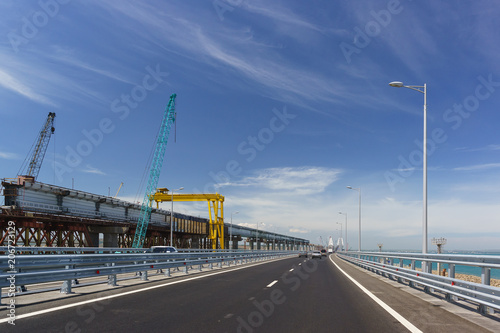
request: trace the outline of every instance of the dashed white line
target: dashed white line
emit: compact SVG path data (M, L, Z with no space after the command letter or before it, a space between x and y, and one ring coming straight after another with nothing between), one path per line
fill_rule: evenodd
M397 312L377 297L353 278L344 271L333 261L331 257L329 257L333 264L347 277L358 287L364 292L385 310L403 325L412 333L424 333L420 330Z
M273 261L268 261L266 262L262 262L236 268L229 270L224 270L199 276L195 276L181 280L178 280L158 285L143 288L101 297L97 298L54 307L16 316L16 320L27 318L57 311L70 308L76 307L87 304L133 294L155 289L190 281L201 279L212 276L216 275L223 274L256 266L268 263ZM0 319L0 323L8 322L9 318Z
M293 268L288 271L291 272L294 270L294 269Z
M278 280L274 280L274 281L267 285L266 287L269 288L271 287L278 282Z

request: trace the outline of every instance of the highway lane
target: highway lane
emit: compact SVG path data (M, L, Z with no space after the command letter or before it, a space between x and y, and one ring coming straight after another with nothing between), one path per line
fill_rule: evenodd
M358 288L326 258L310 260L291 258L258 265L249 268L226 271L221 274L208 273L205 277L100 301L17 320L15 328L0 323L0 331L48 332L247 332L408 332L406 328L385 310ZM40 310L40 305L18 309L19 313ZM175 281L171 279L154 285ZM51 304L42 304L46 309ZM76 301L68 299L67 303ZM58 305L65 303L59 300ZM136 290L144 287L136 286Z

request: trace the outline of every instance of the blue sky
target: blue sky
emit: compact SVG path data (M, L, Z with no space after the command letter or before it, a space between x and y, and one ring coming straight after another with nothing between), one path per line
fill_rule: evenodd
M48 112L56 112L56 127L38 180L43 182L97 193L113 195L122 181L121 199L141 201L140 183L169 95L177 93L176 143L171 132L159 186L171 188L184 187L186 193L218 191L225 196L226 219L235 211L232 222L279 232L309 239L315 243L338 237L347 212L348 242L353 249L358 247L358 193L345 187L362 188L362 249L375 249L382 242L385 249L422 249L422 157L423 94L408 89L388 87L390 81L402 81L410 86L427 84L428 114L428 237L447 237L446 249L500 249L500 142L498 135L500 96L500 22L500 5L491 1L261 1L257 0L161 1L66 1L61 0L23 1L4 0L0 4L0 118L3 126L0 136L0 177L15 177ZM175 211L207 217L205 205L176 203Z

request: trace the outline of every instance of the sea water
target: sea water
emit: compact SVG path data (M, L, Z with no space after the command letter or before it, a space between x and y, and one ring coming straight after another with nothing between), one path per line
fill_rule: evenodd
M455 274L464 274L481 277L481 269L480 267L461 265L455 265ZM500 253L496 252L485 253L457 252L450 252L446 254L469 255L473 255L484 256L489 255L500 256ZM500 279L500 269L491 269L490 278L495 279ZM421 261L415 261L415 268L421 268ZM448 272L448 264L442 264L440 269L446 269ZM432 263L432 269L437 271L437 263ZM404 260L404 265L410 265L411 261L409 260ZM398 261L396 258L396 264Z

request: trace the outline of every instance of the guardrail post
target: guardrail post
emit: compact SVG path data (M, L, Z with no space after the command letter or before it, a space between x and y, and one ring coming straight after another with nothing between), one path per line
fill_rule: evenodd
M170 268L167 268L165 271L164 275L168 277L172 277L171 276Z
M19 294L20 293L27 291L27 289L25 285L20 285L16 286L16 290ZM23 270L19 268L18 270L17 268L17 273L21 273L22 271Z
M478 312L482 314L488 314L492 315L494 314L494 310L490 307L487 306L483 304L480 304L478 307Z
M450 293L446 294L445 299L449 302L453 302L458 301L458 297L452 294L448 294Z
M482 284L486 285L490 285L490 281L491 269L487 267L482 267L481 274L481 280Z
M140 276L141 276L140 280L143 281L148 281L148 271L147 270L139 272ZM145 261L142 263L146 264L147 262Z
M117 286L117 281L116 274L110 274L112 275L108 275L108 285L111 286ZM111 266L115 266L115 263L107 263L106 266L111 267Z
M188 274L188 267L186 264L184 268L184 273L187 274Z
M199 270L201 273L202 269L202 265L204 264L200 264L199 266Z
M448 277L453 278L455 278L455 264L448 264Z
M72 293L72 279L63 281L62 287L61 288L60 293L68 294ZM72 265L67 265L66 264L65 269L71 269L72 267Z

